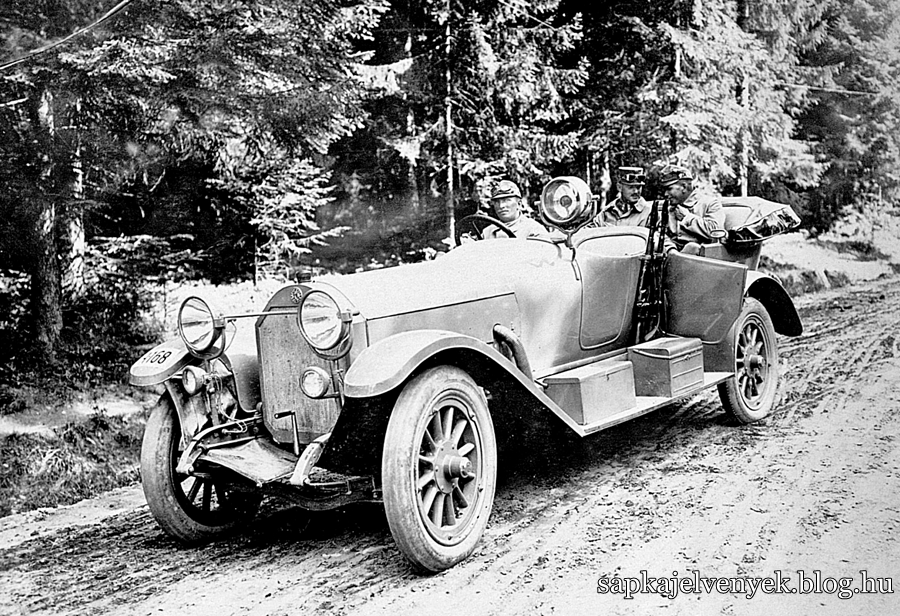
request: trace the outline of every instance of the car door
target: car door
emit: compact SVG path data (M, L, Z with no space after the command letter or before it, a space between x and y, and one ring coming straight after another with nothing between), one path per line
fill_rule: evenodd
M582 349L601 352L625 346L630 336L634 303L641 259L646 247L646 230L634 227L592 229L579 235L576 246L576 260L581 274L582 292L581 321L579 331L579 344Z
M666 333L699 338L705 343L717 343L724 338L739 315L742 306L747 268L741 264L672 252L667 258L664 269L663 281L666 303Z

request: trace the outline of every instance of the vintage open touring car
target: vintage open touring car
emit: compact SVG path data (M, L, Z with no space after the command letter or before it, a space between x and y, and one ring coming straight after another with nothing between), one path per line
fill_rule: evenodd
M275 293L259 313L223 316L197 296L184 300L178 313L178 337L151 349L132 366L129 380L140 387L164 384L165 392L148 419L141 456L142 482L150 510L164 531L185 542L199 542L234 528L255 514L265 494L287 496L306 510L326 510L359 501L383 502L389 527L402 554L419 570L435 573L469 557L484 532L494 500L498 460L498 445L534 409L584 437L717 385L723 406L738 422L749 423L767 416L775 403L779 372L776 333L798 336L803 328L791 299L776 279L756 271L763 239L797 222L788 207L754 198L724 200L727 235L720 243L704 246L700 256L665 251L659 231L633 227L586 229L596 205L584 181L566 176L550 181L543 190L539 213L555 233L549 237L465 243L432 261L290 284ZM240 321L253 333L249 345L238 344L233 333ZM478 215L460 221L459 232L471 224L503 224ZM655 228L663 228L666 207L654 207Z

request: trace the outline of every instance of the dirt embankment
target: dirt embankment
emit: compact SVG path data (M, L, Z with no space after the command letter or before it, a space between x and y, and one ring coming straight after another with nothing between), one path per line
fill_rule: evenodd
M332 614L644 614L887 614L896 611L898 594L855 594L844 600L835 594L681 593L673 598L639 593L632 599L597 592L600 578L693 576L774 577L779 570L796 588L799 571L834 578L886 577L900 593L900 447L900 342L897 316L900 312L900 282L878 281L800 299L805 334L797 339L780 339L784 372L782 401L775 414L761 423L741 428L728 423L713 392L588 438L577 451L560 451L525 468L507 469L486 536L471 559L442 574L423 578L411 573L394 547L380 506L360 506L320 516L302 533L291 510L271 508L241 535L202 548L182 549L155 526L137 489L127 489L69 508L11 516L0 521L0 613L5 614Z

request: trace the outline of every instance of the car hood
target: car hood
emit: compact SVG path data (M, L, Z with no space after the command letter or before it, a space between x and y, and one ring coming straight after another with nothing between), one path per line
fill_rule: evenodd
M539 240L494 240L475 242L461 246L430 261L341 276L326 276L316 280L338 290L359 310L363 317L371 319L473 301L489 297L513 293L519 284L525 284L532 268L522 266L527 263L552 265L558 261L566 248Z

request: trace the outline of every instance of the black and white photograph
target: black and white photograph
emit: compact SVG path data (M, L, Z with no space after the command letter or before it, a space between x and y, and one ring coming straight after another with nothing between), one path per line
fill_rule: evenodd
M880 615L900 614L900 0L184 0L0 0L0 616L290 616L308 614L381 616Z

